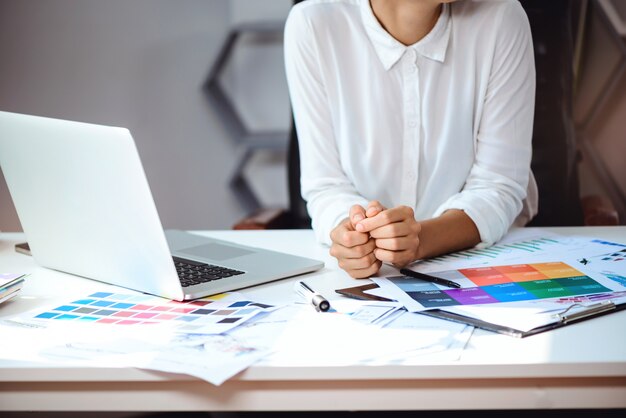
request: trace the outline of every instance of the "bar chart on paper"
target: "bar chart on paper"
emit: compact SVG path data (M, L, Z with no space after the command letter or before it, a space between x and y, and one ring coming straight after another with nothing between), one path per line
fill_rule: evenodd
M460 259L464 259L487 258L496 259L508 254L521 253L531 254L547 250L551 247L557 247L563 245L560 241L556 239L545 237L539 237L537 238L524 240L516 242L497 244L486 248L478 249L472 249L449 254L438 258L442 259L449 257Z
M472 266L489 265L497 261L503 262L512 262L516 259L531 257L547 252L558 252L574 250L585 244L574 239L549 236L528 236L523 239L506 241L486 248L476 248L443 255L438 257L420 261L411 267L418 271L425 272L436 271L461 266L467 267Z
M500 241L491 246L484 248L477 247L419 261L410 266L414 270L425 273L463 268L487 266L501 264L527 263L534 259L550 256L551 260L567 261L567 256L576 255L583 257L591 257L610 252L615 252L626 247L626 245L584 236L564 236L554 233L548 233L537 228L518 228L508 234Z
M520 264L461 269L430 273L435 276L454 281L462 285L461 289L450 289L417 279L402 276L388 277L391 282L425 308L524 301L551 298L568 297L611 292L611 289L567 264L562 262Z
M626 287L626 246L620 245L615 251L590 257L584 257L576 259L578 263L588 269L602 275L612 281Z

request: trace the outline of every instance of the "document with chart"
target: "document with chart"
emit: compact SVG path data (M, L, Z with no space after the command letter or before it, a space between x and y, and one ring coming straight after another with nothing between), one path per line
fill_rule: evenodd
M452 288L416 278L400 275L373 279L385 293L401 303L411 312L421 312L446 319L464 321L480 327L520 336L618 310L626 307L626 245L582 237L560 240L555 235L544 239L538 238L539 244L533 246L531 242L506 244L514 249L501 257L493 257L491 262L486 262L483 257L476 257L474 267L466 261L459 264L467 267L428 272L429 275L457 283L460 288ZM451 266L446 260L442 265ZM528 253L522 256L525 247ZM550 246L547 250L541 246Z

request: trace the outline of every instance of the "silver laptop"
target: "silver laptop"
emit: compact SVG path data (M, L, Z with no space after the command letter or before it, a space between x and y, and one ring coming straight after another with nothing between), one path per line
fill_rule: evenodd
M4 112L0 112L0 166L2 170L33 256L39 265L68 273L176 300L187 300L238 289L314 271L324 266L321 261L208 238L178 230L163 230L133 138L127 129Z

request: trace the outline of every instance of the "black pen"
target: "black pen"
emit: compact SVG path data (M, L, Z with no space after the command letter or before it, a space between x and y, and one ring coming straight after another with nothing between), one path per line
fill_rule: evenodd
M460 284L453 281L429 275L411 270L406 268L399 269L401 274L426 281L453 288L461 288Z

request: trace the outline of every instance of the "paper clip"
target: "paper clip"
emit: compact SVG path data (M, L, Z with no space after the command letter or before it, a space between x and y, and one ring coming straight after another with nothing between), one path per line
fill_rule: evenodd
M566 323L570 322L587 317L596 315L610 310L615 309L616 305L612 301L604 301L590 305L575 304L571 305L566 309L562 312L556 315L562 323ZM566 313L575 307L579 307L583 308L582 310L568 314Z

